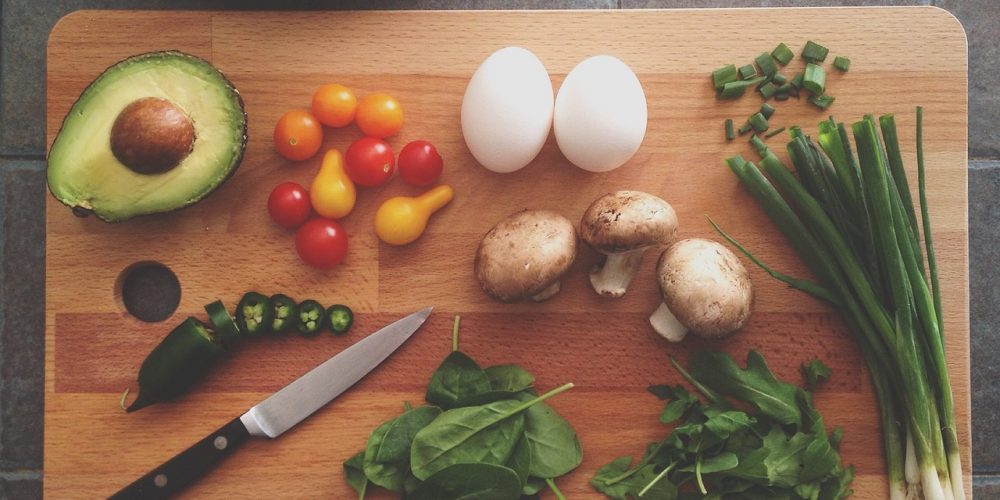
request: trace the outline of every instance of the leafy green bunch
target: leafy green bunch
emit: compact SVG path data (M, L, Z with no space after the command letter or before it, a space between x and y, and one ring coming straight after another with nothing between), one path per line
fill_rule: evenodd
M598 490L613 499L671 499L704 498L721 500L731 498L768 500L785 499L835 500L850 496L849 484L853 478L853 467L842 467L838 450L842 434L839 428L827 434L821 416L812 403L812 389L830 376L830 370L817 359L801 368L809 383L809 391L776 379L760 354L752 351L748 355L746 369L741 369L726 353L698 352L689 363L690 373L672 360L674 367L704 397L705 402L682 386L652 386L648 389L659 398L668 401L660 417L662 424L677 424L670 434L660 441L649 445L644 456L633 466L631 456L619 457L599 470L590 483ZM735 401L751 407L756 411L745 411L736 406Z
M401 493L409 500L431 500L469 498L480 500L504 500L535 497L547 486L562 499L554 480L576 468L582 462L582 451L576 432L568 422L543 401L572 387L568 383L537 397L534 390L535 376L517 365L497 365L483 369L469 356L458 350L459 317L456 317L451 352L432 375L425 396L428 405L413 408L406 402L403 414L380 425L370 435L365 449L344 462L344 473L349 484L363 499L370 484Z

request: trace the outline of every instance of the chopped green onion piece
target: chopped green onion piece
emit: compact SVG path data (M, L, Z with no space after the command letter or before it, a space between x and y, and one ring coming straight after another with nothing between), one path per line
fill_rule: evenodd
M768 129L768 121L766 117L760 112L754 114L750 117L748 121L752 128L757 132L762 132Z
M748 65L741 66L738 71L739 75L740 75L741 79L746 80L752 78L756 75L756 67L752 64L746 64Z
M820 66L809 62L806 66L803 81L803 87L815 95L822 95L825 89L825 70Z
M810 100L813 104L822 109L827 109L835 101L835 97L828 95L824 94L811 97Z
M794 55L792 51L786 44L782 42L769 54L783 66L789 63L793 59Z
M775 108L769 104L766 103L761 106L760 111L765 118L770 119L774 112Z
M836 56L833 65L839 70L843 72L848 71L851 62L849 58L841 56Z
M734 124L732 119L727 119L725 122L725 135L727 140L731 140L735 139L735 133Z
M780 73L778 73L773 76L771 80L775 85L779 86L784 85L787 81L787 77Z
M716 89L720 89L727 83L737 81L738 77L736 66L731 64L718 69L717 69L712 72L712 77L713 85Z
M789 134L792 139L794 139L797 137L801 136L801 127L797 125L792 125L794 126L789 127Z
M829 51L827 48L812 41L807 41L807 42L803 49L801 54L804 59L809 62L821 62L825 60Z
M789 94L787 91L783 91L780 87L773 98L777 101L785 101L789 99Z
M763 156L767 152L768 148L761 138L757 134L750 136L749 142L755 149L759 155Z
M802 88L804 81L804 76L802 72L798 73L791 79L790 84L794 86L795 88L800 89Z
M759 89L759 91L765 100L769 99L775 95L777 88L774 84L770 82L765 82Z
M751 130L752 130L752 126L749 122L749 121L745 123L738 129L738 134L743 135L747 133Z
M750 80L742 80L729 82L724 85L721 90L717 93L717 97L725 99L740 97L748 87L756 85L765 80L765 77L758 77Z
M780 127L769 132L763 137L767 138L770 138L784 131L786 127Z
M769 54L765 52L756 57L755 61L763 74L768 76L777 73L778 67L773 57Z

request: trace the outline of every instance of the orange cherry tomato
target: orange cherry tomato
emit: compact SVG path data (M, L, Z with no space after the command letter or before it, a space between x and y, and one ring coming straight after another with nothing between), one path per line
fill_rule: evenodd
M309 159L317 153L323 143L323 134L322 125L309 111L296 109L286 112L276 124L274 132L274 141L276 150L284 157L290 160L299 161Z
M356 97L350 89L342 85L336 84L328 84L320 86L312 97L312 113L323 125L334 127L343 127L348 125L354 120L358 102Z
M371 94L363 97L359 102L356 113L357 125L366 135L381 138L389 137L397 133L403 125L403 111L399 102L392 97L385 94Z

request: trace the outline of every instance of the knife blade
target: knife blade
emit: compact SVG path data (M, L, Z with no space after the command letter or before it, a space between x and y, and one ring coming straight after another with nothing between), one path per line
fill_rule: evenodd
M246 412L114 494L111 498L115 500L169 498L196 481L251 436L276 438L348 389L383 361L416 332L431 313L432 307L427 307L386 326L322 363L251 408Z

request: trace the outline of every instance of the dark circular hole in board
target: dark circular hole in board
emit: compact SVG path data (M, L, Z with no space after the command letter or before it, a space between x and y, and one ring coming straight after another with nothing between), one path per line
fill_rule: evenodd
M122 281L121 298L126 310L137 319L147 322L157 322L162 321L170 317L178 307L181 293L179 281L175 274L167 267L158 263L143 263L134 266L126 271Z

